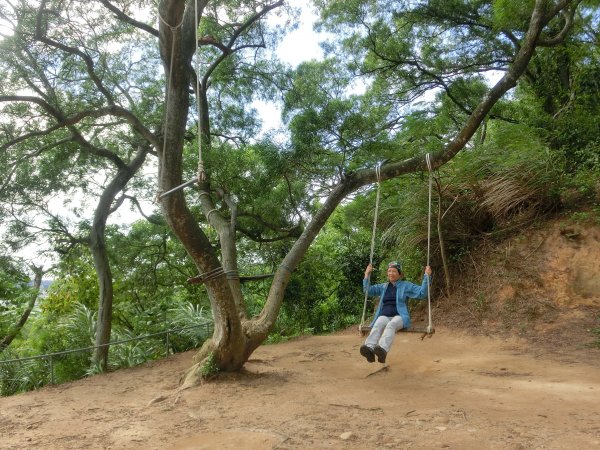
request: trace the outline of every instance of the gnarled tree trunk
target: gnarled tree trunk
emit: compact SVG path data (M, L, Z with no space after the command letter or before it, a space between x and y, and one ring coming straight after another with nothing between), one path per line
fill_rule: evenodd
M106 223L110 214L115 208L115 199L142 165L149 150L148 146L141 146L129 165L124 164L118 168L117 173L102 194L95 212L91 230L89 246L93 257L95 271L97 276L99 287L99 296L98 315L95 342L96 348L93 355L93 363L100 364L103 369L107 369L109 346L112 324L113 287L112 273L106 247L105 236Z

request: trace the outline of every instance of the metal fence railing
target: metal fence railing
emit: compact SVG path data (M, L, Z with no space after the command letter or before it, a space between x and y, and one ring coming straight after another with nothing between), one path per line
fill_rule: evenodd
M61 356L81 352L89 352L99 348L121 345L127 343L134 341L146 340L150 338L154 338L158 336L165 336L165 355L168 356L170 347L170 335L197 328L204 328L205 336L208 337L212 331L213 321L207 321L203 323L187 327L159 332L112 342L98 346L93 346L56 352L46 354L7 360L0 360L0 365L19 363L40 359L49 359L49 365L51 385L55 383L54 370L54 359Z

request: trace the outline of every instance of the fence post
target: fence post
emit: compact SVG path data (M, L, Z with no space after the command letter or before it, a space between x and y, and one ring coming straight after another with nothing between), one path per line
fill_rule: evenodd
M50 366L51 378L51 383L52 385L55 384L55 381L53 367L53 356L51 355L49 355Z
M169 330L167 330L166 335L166 357L170 356L169 355L169 348L170 344L169 337Z

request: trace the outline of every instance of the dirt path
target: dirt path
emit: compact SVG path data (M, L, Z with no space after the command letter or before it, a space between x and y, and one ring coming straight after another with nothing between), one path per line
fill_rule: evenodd
M242 374L226 374L210 384L178 392L178 377L191 362L192 353L182 354L143 367L133 368L7 398L0 399L0 449L205 449L238 448L250 449L381 448L428 449L439 448L470 449L600 449L600 372L597 364L567 363L527 353L520 344L463 335L440 329L434 337L421 342L418 336L399 334L386 366L368 363L357 353L361 338L352 334L303 338L258 349ZM590 349L590 357L598 361L599 351Z

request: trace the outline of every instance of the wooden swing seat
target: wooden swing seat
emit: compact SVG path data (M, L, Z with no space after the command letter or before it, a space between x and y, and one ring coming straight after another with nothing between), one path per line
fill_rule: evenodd
M427 326L417 327L412 326L407 328L403 328L397 331L397 333L417 333L422 334L421 339L422 341L426 337L431 337L435 332L434 328L429 329ZM359 332L363 337L369 334L372 328L371 326L365 325L361 325L359 328Z

